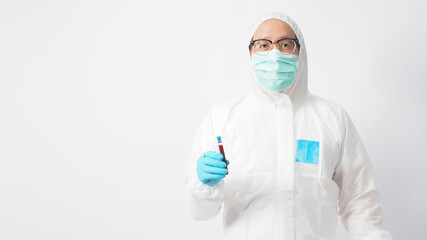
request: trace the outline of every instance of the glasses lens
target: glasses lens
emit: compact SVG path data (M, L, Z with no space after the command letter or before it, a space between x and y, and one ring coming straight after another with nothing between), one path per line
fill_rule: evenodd
M254 52L259 55L264 55L268 54L268 50L269 51L271 47L271 43L269 41L261 40L257 40L259 41L255 41L253 45L254 49Z
M281 40L277 43L278 47L278 48L282 53L286 53L291 54L295 52L296 48L296 42L294 40L290 39L284 39L282 40Z

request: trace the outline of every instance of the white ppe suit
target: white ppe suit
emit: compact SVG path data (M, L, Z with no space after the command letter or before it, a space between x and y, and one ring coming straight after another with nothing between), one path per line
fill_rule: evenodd
M201 220L210 219L218 214L223 204L224 240L262 239L271 240L330 240L336 238L337 213L340 214L342 222L354 240L388 240L393 239L388 231L382 229L382 219L379 193L375 184L373 169L367 153L356 128L344 109L336 103L314 95L309 92L307 86L307 55L303 37L299 28L292 19L281 13L272 13L261 18L258 24L270 18L280 19L289 24L294 31L300 43L299 62L294 83L283 93L270 92L260 84L252 72L250 80L251 88L249 94L243 97L222 102L214 106L205 117L198 129L187 161L185 177L186 203L194 219ZM199 182L196 171L198 158L206 151L219 151L216 136L222 137L226 158L230 161L228 175L212 187Z

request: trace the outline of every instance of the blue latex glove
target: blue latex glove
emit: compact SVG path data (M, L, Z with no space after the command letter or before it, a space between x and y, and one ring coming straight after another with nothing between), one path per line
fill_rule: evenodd
M214 185L221 179L225 177L225 175L228 171L225 167L230 163L227 159L227 164L222 161L223 155L219 153L212 151L208 151L201 155L197 162L197 173L198 177L201 182L210 186Z

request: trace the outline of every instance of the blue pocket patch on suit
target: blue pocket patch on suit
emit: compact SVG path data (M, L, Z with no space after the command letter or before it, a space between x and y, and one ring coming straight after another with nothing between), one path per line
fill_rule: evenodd
M297 162L307 163L312 164L318 164L319 154L319 143L320 142L307 140L297 139L296 161Z

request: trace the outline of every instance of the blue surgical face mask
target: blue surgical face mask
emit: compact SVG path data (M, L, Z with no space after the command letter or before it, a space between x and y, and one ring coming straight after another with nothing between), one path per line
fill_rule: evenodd
M295 78L296 72L298 65L298 56L293 54L282 54L278 49L273 49L267 54L262 56L254 53L252 56L252 66L254 70L256 76L261 85L270 90L274 92L280 92L285 90L291 85Z

